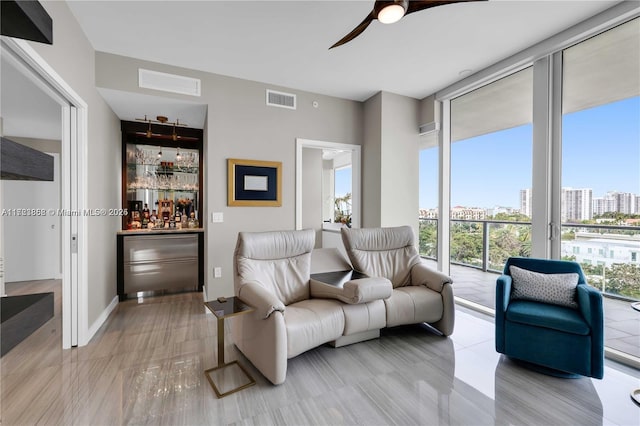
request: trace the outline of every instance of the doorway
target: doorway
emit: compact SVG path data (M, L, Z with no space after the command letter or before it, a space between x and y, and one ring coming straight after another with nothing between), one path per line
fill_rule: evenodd
M296 229L311 228L316 231L316 248L336 247L343 248L339 229L344 226L360 228L361 214L361 189L360 185L361 155L361 147L356 145L301 139L296 139Z
M60 182L59 201L60 210L79 213L64 216L58 211L47 210L48 219L53 220L49 227L57 225L59 233L58 252L60 256L58 260L62 291L62 348L68 348L86 344L88 340L87 259L85 248L86 244L86 219L80 214L86 207L86 182L87 104L75 92L46 62L27 41L9 38L1 38L1 59L12 67L35 87L46 95L51 103L57 105L57 119L59 147ZM6 136L17 131L12 130L12 121L16 120L16 128L23 128L39 129L19 121L29 118L32 111L28 109L24 111L17 111L13 120L3 120L3 132ZM3 260L9 247L6 240L0 242L0 253ZM3 102L2 116L8 109L12 102ZM0 293L5 294L4 279L0 277ZM3 82L3 96L8 83ZM1 241L6 237L3 231ZM8 226L3 219L3 226ZM55 126L49 122L48 126Z

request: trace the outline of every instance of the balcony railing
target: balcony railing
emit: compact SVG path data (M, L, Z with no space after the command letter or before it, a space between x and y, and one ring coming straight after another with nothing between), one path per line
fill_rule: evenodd
M632 300L640 300L640 227L600 225L566 224L562 226L562 258L577 261L581 264L590 284L599 288L607 295ZM487 220L451 220L450 235L450 263L500 273L507 259L512 256L522 256L527 257L531 255L531 222L523 222ZM438 219L420 219L419 246L421 256L437 260L438 226Z

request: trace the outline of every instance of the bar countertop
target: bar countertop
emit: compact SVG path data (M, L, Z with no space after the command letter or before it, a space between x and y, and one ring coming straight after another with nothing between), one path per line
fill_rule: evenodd
M121 230L117 232L117 235L146 235L169 234L194 233L202 233L206 230L203 228L195 228L173 229L169 229L163 228L161 229L147 229L125 230Z

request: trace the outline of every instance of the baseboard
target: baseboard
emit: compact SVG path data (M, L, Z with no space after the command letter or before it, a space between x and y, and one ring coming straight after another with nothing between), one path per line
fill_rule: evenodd
M108 318L111 313L116 307L118 304L118 296L115 296L110 303L94 322L88 330L86 337L86 341L81 343L80 346L83 346L89 343L93 337Z

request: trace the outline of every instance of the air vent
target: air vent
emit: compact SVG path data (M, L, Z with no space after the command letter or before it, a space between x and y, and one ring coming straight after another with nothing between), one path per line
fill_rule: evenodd
M436 132L436 133L440 130L440 126L438 122L430 122L419 127L419 133L421 136L429 134Z
M296 109L296 95L282 92L275 91L267 89L266 92L266 103L268 106L272 106L290 109Z
M194 78L171 74L170 74L139 68L139 87L193 96L201 96L201 80Z

